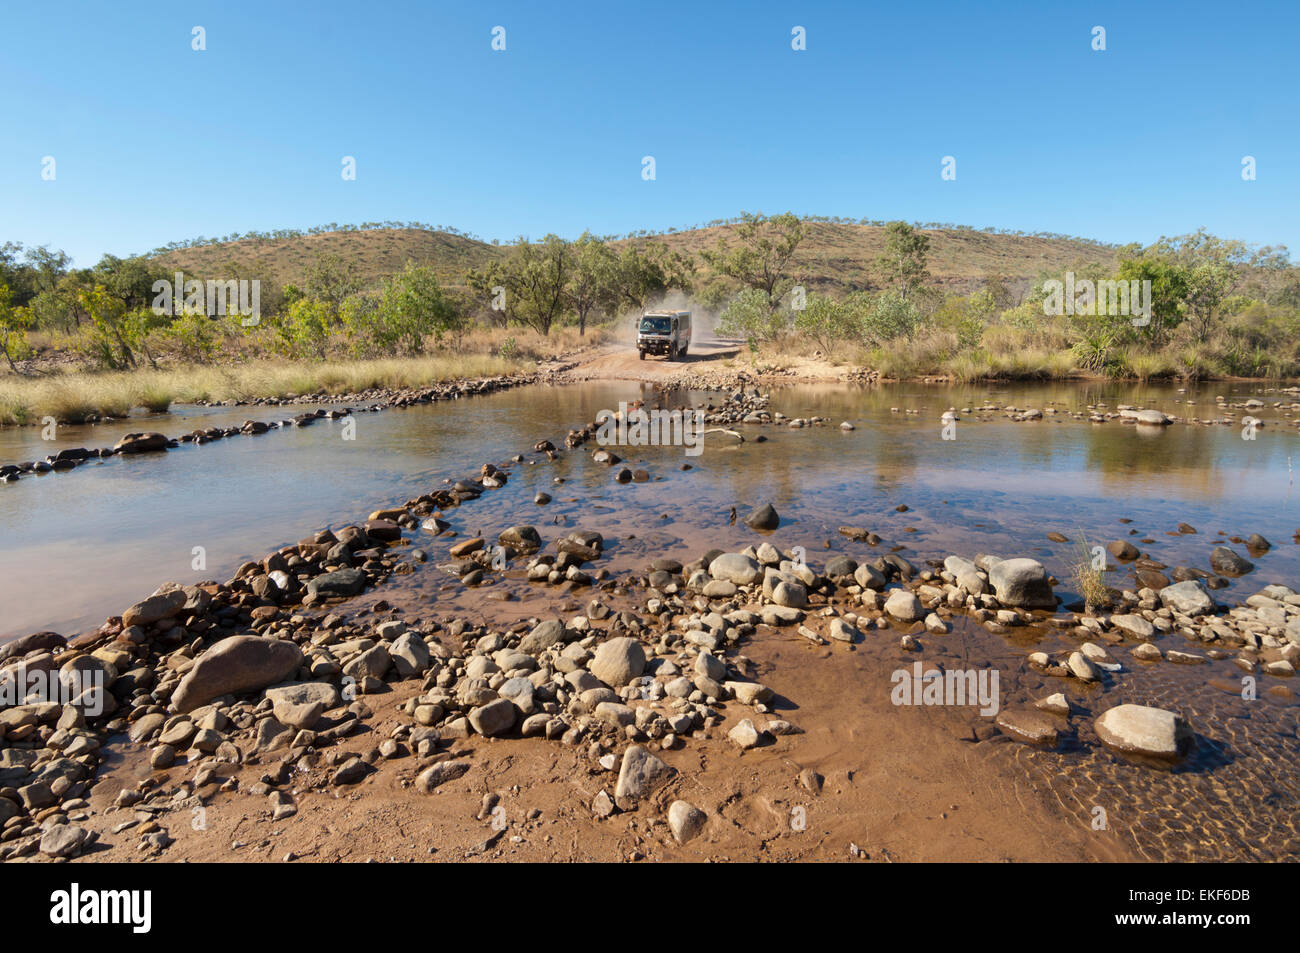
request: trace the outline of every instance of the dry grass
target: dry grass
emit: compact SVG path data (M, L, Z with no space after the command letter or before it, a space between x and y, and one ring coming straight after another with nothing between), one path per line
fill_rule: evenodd
M1092 609L1106 606L1111 602L1110 592L1105 582L1104 569L1097 567L1097 561L1093 553L1093 548L1081 533L1076 548L1076 557L1071 566L1071 580L1084 600L1086 607Z
M0 425L33 424L48 416L66 424L83 422L93 415L123 417L138 407L153 412L165 411L174 402L245 400L261 397L282 398L314 394L347 394L378 388L401 389L450 380L518 373L529 369L526 360L491 354L447 353L435 356L312 363L261 361L228 367L194 366L127 372L62 374L36 378L0 377Z

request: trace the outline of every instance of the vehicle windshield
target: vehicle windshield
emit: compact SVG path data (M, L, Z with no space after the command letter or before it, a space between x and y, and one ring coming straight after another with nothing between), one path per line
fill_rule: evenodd
M670 318L666 317L655 317L647 316L642 319L639 332L643 333L666 334L670 332Z

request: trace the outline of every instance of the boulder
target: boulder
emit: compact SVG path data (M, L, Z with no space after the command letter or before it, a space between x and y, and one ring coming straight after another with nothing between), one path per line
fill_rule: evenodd
M359 594L366 586L366 575L359 569L348 567L314 577L307 585L308 593L330 597L349 597Z
M155 432L147 433L129 433L123 436L114 447L114 452L121 454L133 454L145 452L164 451L168 448L168 438L163 434Z
M620 688L641 675L645 668L646 660L643 648L637 639L629 637L620 637L606 640L599 646L588 666L592 674L611 687Z
M780 520L778 514L772 505L770 503L761 505L745 517L745 523L752 529L763 531L775 530L779 526Z
M901 621L910 623L923 619L925 611L918 597L907 589L895 589L890 592L884 606L884 611L889 615Z
M265 696L272 701L274 716L280 723L301 729L311 729L324 711L337 707L340 703L340 693L333 684L326 682L308 682L274 686L266 689Z
M1186 754L1194 744L1194 732L1184 719L1168 710L1133 704L1123 704L1105 711L1095 722L1096 731L1105 745L1121 752L1165 759L1177 759Z
M695 806L683 800L678 800L673 802L668 811L668 824L671 832L678 843L683 844L693 839L701 833L707 821L707 815Z
M649 796L669 781L675 773L673 769L640 745L631 745L625 750L615 791L615 802L621 809L628 810L634 808L639 801Z
M468 718L471 725L478 733L486 737L490 737L506 733L515 725L520 710L507 698L499 698L470 711Z
M1047 574L1041 563L1030 558L1016 558L999 561L988 570L989 578L999 602L1004 606L1035 609L1055 609L1056 602Z
M416 633L407 631L401 634L394 640L388 650L393 666L403 679L419 675L429 668L431 658L429 648L425 640Z
M223 695L256 691L283 681L296 672L303 662L302 651L292 642L255 636L232 636L218 642L201 655L179 684L171 699L173 708L179 712L189 712Z
M752 585L761 578L762 571L757 561L741 553L724 553L715 557L709 565L709 572L713 579L725 580L737 585Z
M1228 575L1243 575L1255 569L1254 564L1227 547L1220 546L1214 549L1210 558L1211 567L1216 572Z
M1190 616L1197 616L1212 612L1216 604L1214 599L1200 580L1187 580L1162 588L1158 593L1162 605L1175 611Z

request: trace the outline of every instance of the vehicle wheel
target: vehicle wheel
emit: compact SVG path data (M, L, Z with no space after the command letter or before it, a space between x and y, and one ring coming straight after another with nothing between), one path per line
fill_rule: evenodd
M645 361L646 353L644 350L640 350L639 353L639 359L643 361L644 359Z

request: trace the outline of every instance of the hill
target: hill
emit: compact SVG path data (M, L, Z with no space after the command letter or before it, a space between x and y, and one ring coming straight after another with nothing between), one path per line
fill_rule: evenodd
M465 235L419 228L377 228L275 238L252 238L175 249L153 256L158 263L200 277L250 276L280 283L301 283L306 269L319 254L334 254L354 263L360 277L368 286L397 271L409 260L432 267L448 285L462 286L465 272L507 255L509 246L491 244ZM921 229L931 240L929 263L932 284L967 292L993 274L1024 283L1044 271L1059 272L1088 261L1111 266L1115 261L1115 246L1069 237L1045 237L950 227ZM854 290L866 288L886 241L883 226L809 220L807 235L796 256L796 273L814 290ZM721 224L659 234L614 239L613 246L661 240L669 249L698 258L698 253L734 231L734 224ZM709 276L701 262L699 277Z

